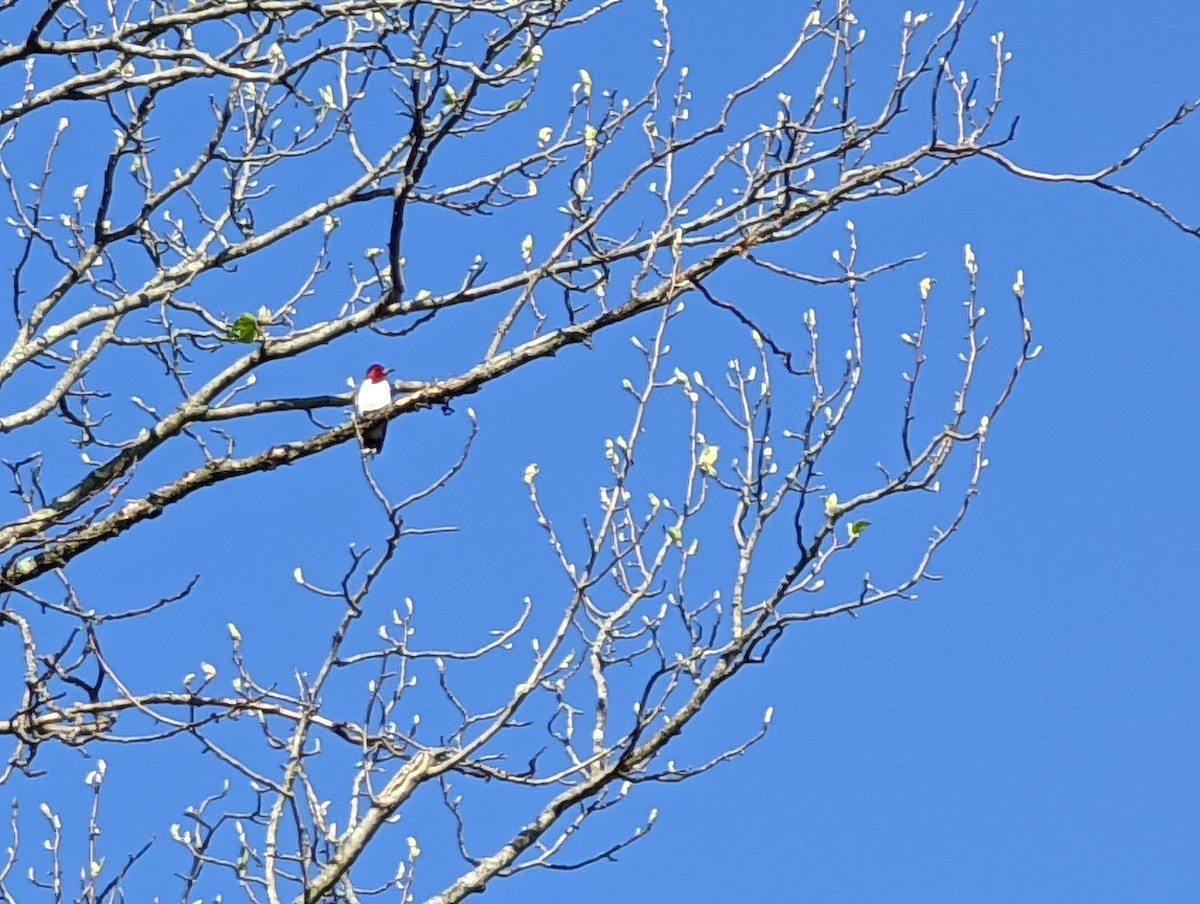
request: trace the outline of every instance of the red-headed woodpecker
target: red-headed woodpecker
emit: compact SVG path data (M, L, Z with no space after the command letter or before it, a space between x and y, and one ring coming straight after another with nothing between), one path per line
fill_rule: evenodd
M364 379L355 392L354 402L356 416L360 418L374 411L387 407L392 401L391 387L388 378L388 372L381 364L373 364L368 368ZM362 429L361 436L362 447L365 454L376 454L381 451L387 428L387 420Z

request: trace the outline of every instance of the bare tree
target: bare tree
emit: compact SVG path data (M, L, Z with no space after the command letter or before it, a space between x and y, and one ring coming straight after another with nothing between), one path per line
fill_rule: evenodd
M1156 138L1196 110L1186 105L1126 156L1092 175L1033 172L1006 156L1016 123L1000 116L1007 49L997 34L977 76L962 70L973 3L941 22L911 13L897 26L894 70L868 89L855 65L865 41L850 1L818 2L797 13L791 45L718 103L694 101L661 0L651 77L637 90L602 90L585 70L563 83L554 55L623 9L618 0L366 0L316 5L302 0L21 4L1 2L0 172L9 209L3 246L13 329L0 363L2 459L12 487L0 526L0 733L10 744L0 784L59 802L13 812L0 898L117 901L140 871L192 900L235 885L252 901L359 901L373 892L451 903L528 869L571 869L611 857L651 829L655 811L613 843L575 839L587 822L653 784L681 782L745 752L769 727L709 755L678 761L679 735L723 685L766 657L792 625L914 596L981 487L989 431L1037 352L1019 271L1007 296L988 300L970 244L959 276L910 278L910 327L884 351L868 341L862 293L921 257L871 261L850 221L828 267L798 264L828 257L829 215L908 194L974 157L1028 180L1081 183L1126 196L1193 234L1160 203L1114 181ZM109 653L115 629L154 645L164 612L193 604L203 577L143 605L123 602L138 583L115 573L103 598L79 591L75 568L161 527L147 523L198 494L353 443L365 428L434 407L456 412L463 443L428 484L394 493L369 456L360 471L388 525L373 551L354 547L340 577L294 577L320 604L330 641L286 683L263 679L235 622L217 666L147 679ZM538 462L523 471L529 514L543 532L562 595L436 650L416 644L421 609L383 581L399 551L452 524L417 525L472 459L478 425L464 398L561 352L602 357L618 338L637 347L639 372L612 385L629 409L603 450L607 475L583 524L542 497ZM181 755L203 751L223 772L157 843L115 852L100 843L104 778L137 746ZM319 381L346 369L363 334L401 340L410 360L439 355L438 373L404 373L390 407L356 420L345 413L352 394L272 395L272 374L295 358ZM871 529L871 511L903 501L936 525L903 574L880 581L849 560ZM707 381L671 343L697 306L729 326L720 378ZM91 756L85 851L68 850L60 810L79 788L49 789L63 748ZM863 451L841 440L873 386L901 387L885 440ZM503 843L477 840L471 808L494 805L513 815ZM403 813L407 845L374 844ZM412 256L434 234L445 248L432 262ZM990 300L999 344L988 348L983 324ZM932 304L939 292L962 302L952 315ZM764 303L740 286L772 286ZM449 821L418 821L436 805ZM490 697L469 676L490 675Z

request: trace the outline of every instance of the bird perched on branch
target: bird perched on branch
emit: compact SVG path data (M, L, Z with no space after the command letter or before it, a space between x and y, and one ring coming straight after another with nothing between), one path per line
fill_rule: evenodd
M387 407L392 401L391 385L388 379L389 371L379 364L372 364L367 370L363 382L356 388L354 399L355 414L357 418L362 418L370 413ZM385 420L364 428L360 434L363 454L377 454L381 451L387 428L387 421Z

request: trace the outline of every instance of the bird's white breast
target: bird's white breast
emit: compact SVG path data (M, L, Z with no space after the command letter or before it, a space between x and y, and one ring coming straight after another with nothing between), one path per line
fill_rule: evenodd
M391 386L387 381L373 382L368 380L360 385L356 393L356 410L360 413L370 412L388 406L392 400Z

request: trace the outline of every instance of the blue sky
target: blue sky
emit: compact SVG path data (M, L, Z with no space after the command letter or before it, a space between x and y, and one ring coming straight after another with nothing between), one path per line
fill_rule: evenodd
M667 901L1191 901L1200 885L1198 678L1200 624L1190 568L1200 490L1192 472L1194 405L1200 386L1190 349L1199 326L1200 245L1145 209L1094 189L1024 183L980 162L963 165L915 195L841 215L789 250L806 269L821 272L852 215L864 257L877 262L924 251L928 258L867 290L865 320L882 335L903 329L917 280L930 275L950 300L961 290L963 243L976 249L1003 356L1007 287L1022 268L1038 342L1046 346L993 428L989 467L965 527L936 562L944 581L922 587L919 598L793 629L765 665L746 671L681 738L681 762L718 752L756 731L767 705L775 711L768 738L737 761L682 785L645 787L576 841L580 858L659 811L651 837L586 872L534 873L496 884L482 900ZM560 592L520 479L525 463L539 461L545 498L565 523L577 524L603 478L602 442L629 419L618 385L637 363L627 339L652 327L641 323L587 354L576 348L460 402L451 416L429 411L394 422L375 474L397 496L419 487L445 468L467 433L466 406L475 408L482 430L472 463L450 491L412 514L414 525L460 524L455 538L426 538L399 557L369 630L412 596L427 646L472 644L512 617L525 593L552 610ZM148 682L227 660L226 622L238 622L249 657L281 682L325 648L334 616L291 582L297 564L318 584L338 579L349 543L379 544L384 524L358 473L356 450L346 445L294 468L202 494L79 561L74 575L99 606L114 585L138 588L130 606L175 590L195 571L207 572L194 597L145 627L123 626L110 637L130 675ZM1200 90L1200 8L1180 2L1148 14L1114 2L985 1L965 35L963 54L982 75L990 34L1002 29L1012 53L1003 114L1022 118L1009 155L1028 167L1086 173L1121 155ZM691 68L698 112L758 68L759 56L780 50L806 12L784 0L755 0L728 18L675 0L677 62ZM167 831L220 773L182 741L169 750L109 751L112 859ZM454 368L456 334L477 354L481 341L456 321L434 345L366 337L302 369L282 366L263 394L337 392L372 359L386 361L408 380L443 376ZM646 9L631 5L558 53L549 46L544 78L567 83L585 65L599 86L633 79L653 62ZM1164 139L1122 178L1200 224L1200 185L1194 177L1200 126L1190 122ZM690 300L680 367L706 367L749 348L722 319ZM432 226L410 246L424 278L455 283L474 250L446 226ZM922 509L874 524L884 545L857 549L859 566L887 570L938 516ZM884 82L904 6L886 3L859 13L879 49L856 74L863 91ZM480 851L533 815L535 803L515 798L479 810ZM449 825L432 800L419 800L392 837L431 836ZM78 791L92 763L61 752L47 758ZM249 266L244 284L250 310L279 286ZM133 872L134 900L159 890L162 873L148 867ZM861 427L867 465L896 429ZM346 224L346 246L378 244L367 221ZM484 701L495 674L470 675L466 687ZM30 818L45 788L17 785ZM765 296L747 302L776 317L784 300ZM453 876L452 862L425 862L429 875ZM181 787L177 758L185 756L196 781ZM815 293L803 306L837 305L837 296ZM515 255L519 233L492 241ZM930 5L937 26L953 4Z
M663 835L679 832L673 870L654 867L662 848L630 852L625 869L598 870L590 879L598 900L617 895L674 900L750 900L767 896L816 901L1181 901L1193 899L1199 882L1195 806L1200 797L1196 692L1198 620L1190 571L1192 531L1200 494L1191 468L1194 402L1200 383L1189 349L1196 322L1197 243L1140 210L1095 192L1017 183L981 166L972 166L873 220L873 239L895 222L930 252L932 273L949 271L963 241L971 241L988 270L1024 268L1038 337L1047 347L995 434L987 480L966 530L939 563L946 578L914 604L887 605L860 618L806 627L742 692L777 704L775 729L764 747L664 805ZM1174 3L1169 24L1121 5L1014 2L984 4L968 40L979 43L1001 28L1015 57L1006 92L1006 112L1022 116L1013 155L1030 166L1087 172L1128 148L1200 88L1200 66L1185 35L1194 31L1200 9ZM1167 139L1132 171L1130 182L1169 203L1189 222L1200 218L1200 197L1190 177L1196 138L1194 125ZM886 33L886 24L872 16L872 33Z

